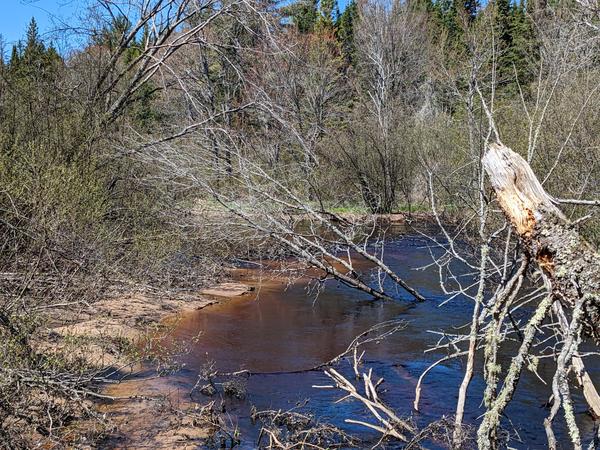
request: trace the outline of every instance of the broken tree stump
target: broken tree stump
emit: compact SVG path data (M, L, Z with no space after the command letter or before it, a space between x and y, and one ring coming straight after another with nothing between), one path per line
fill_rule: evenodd
M546 192L529 165L521 156L502 144L494 143L489 145L482 161L503 212L518 234L525 250L550 280L554 297L566 308L572 308L579 299L586 298L584 313L584 331L594 339L596 344L600 344L600 254L590 243L586 242L557 206L553 197ZM579 357L575 356L572 362L584 387L584 393L594 415L600 416L600 399L583 367L583 363Z
M555 204L553 197L547 194L527 162L519 155L502 144L491 144L483 158L483 166L489 177L501 207L520 237L525 249L549 278L553 287L553 292L565 307L572 307L577 299L587 295L585 311L586 330L600 344L600 255L596 249L582 238L574 227Z

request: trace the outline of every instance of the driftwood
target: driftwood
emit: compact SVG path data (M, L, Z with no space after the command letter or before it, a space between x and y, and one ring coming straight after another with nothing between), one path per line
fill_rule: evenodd
M582 328L585 333L593 338L597 344L600 343L600 255L597 250L580 236L575 226L568 220L557 206L557 201L546 192L529 165L522 157L502 144L490 144L488 150L483 158L483 166L489 177L501 208L519 236L524 249L532 260L536 261L550 285L555 303L553 310L558 317L563 333L569 327L562 307L572 311L578 304L583 306ZM600 397L585 369L582 359L576 353L572 355L571 362L593 415L600 418Z

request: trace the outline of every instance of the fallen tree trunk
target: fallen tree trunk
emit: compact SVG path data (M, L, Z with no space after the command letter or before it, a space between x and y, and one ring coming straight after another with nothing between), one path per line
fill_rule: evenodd
M525 250L530 258L536 261L550 283L554 300L561 303L554 308L564 333L567 324L561 305L571 310L579 300L584 299L584 308L583 331L594 339L596 343L600 343L600 254L592 245L585 241L556 205L555 199L546 192L529 165L522 157L502 144L490 144L482 162L503 211L517 233ZM600 417L600 398L587 372L580 357L575 354L571 361L593 416Z
M572 308L578 299L586 297L584 316L585 331L595 339L596 343L600 343L600 255L594 247L584 240L556 205L553 197L547 194L527 162L519 155L502 144L491 144L483 158L483 166L489 177L502 209L518 234L525 249L544 272L551 282L554 296L567 308Z
M586 370L582 358L578 355L573 355L572 359L572 363L574 371L578 384L582 387L584 396L589 406L590 412L596 420L600 419L600 396L597 391L590 376ZM568 321L564 313L561 305L557 301L553 305L553 310L558 319L559 324L563 333L566 334L568 329Z

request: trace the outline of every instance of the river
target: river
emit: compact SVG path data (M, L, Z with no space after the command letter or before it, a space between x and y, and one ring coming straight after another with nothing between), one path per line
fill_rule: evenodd
M345 418L371 420L364 407L353 399L335 403L342 395L340 391L315 389L314 385L331 384L322 370L306 370L325 362L344 351L355 336L377 323L392 319L403 319L406 323L405 328L380 343L367 346L364 364L384 379L382 398L402 416L412 417L420 427L454 412L459 385L464 373L464 361L454 360L439 365L430 372L424 382L419 413L412 410L417 380L422 372L444 354L424 351L435 343L440 336L430 331L454 330L470 322L473 301L459 296L442 306L447 297L440 290L437 269L418 270L431 262L427 239L417 236L401 235L386 242L386 263L428 299L419 304L402 292L397 292L395 301L376 301L333 280L327 281L317 296L308 278L301 278L290 284L284 278L274 276L261 280L254 269L239 270L238 279L256 287L253 293L185 315L178 323L173 338L189 344L189 351L179 357L184 369L162 380L162 385L181 392L189 392L196 382L200 371L210 360L222 372L246 370L253 374L239 378L245 386L244 399L227 398L224 405L227 421L241 432L241 448L255 448L259 427L250 420L250 409L291 409L312 414L319 420L333 424L360 436L367 446L377 443L378 436L365 428L346 424ZM519 384L516 396L507 411L513 448L541 449L547 446L543 425L550 388L528 371ZM483 381L479 369L470 386L465 419L467 423L476 425L481 412ZM593 432L593 422L587 414L580 392L575 392L576 411L584 436ZM553 365L548 359L539 363L539 373L550 385ZM561 416L556 421L558 442L567 442ZM595 359L590 371L593 379L600 378L600 364ZM351 374L348 361L343 360L335 365L342 373ZM196 392L192 398L201 403L210 399ZM427 442L427 448L438 448L435 442ZM395 448L394 443L386 443L387 448Z

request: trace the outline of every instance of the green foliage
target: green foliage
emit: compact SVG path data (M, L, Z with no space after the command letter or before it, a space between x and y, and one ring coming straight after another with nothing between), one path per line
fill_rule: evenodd
M93 100L80 95L72 86L74 69L66 66L62 58L51 45L46 45L40 37L36 23L32 18L24 43L14 45L10 60L2 67L0 85L0 226L18 224L16 237L12 240L14 253L6 252L0 260L0 264L11 264L48 246L61 255L53 264L63 257L92 265L109 265L111 258L117 255L125 265L141 257L155 265L165 260L160 258L146 258L142 251L154 252L148 245L140 250L134 243L142 236L142 241L155 234L155 228L165 226L158 218L164 195L140 185L136 180L144 176L143 170L116 156L109 145L119 128L98 130ZM131 100L121 121L147 131L162 117L155 105L157 89L151 81L140 87ZM126 20L116 20L113 29L104 33L103 45L110 46L130 26ZM130 62L140 50L140 43L134 41L123 56L123 64ZM165 246L165 240L161 240L166 260L175 250L173 245ZM131 246L125 248L121 242L130 242ZM95 40L93 45L100 45L101 41Z
M497 0L489 6L494 8L494 21L495 33L499 41L498 69L500 88L516 93L516 79L522 85L526 85L531 82L534 71L537 67L538 53L534 27L524 2L514 3L509 0Z
M129 32L131 28L131 21L124 15L113 17L112 23L108 26L104 27L91 37L94 45L105 46L112 50L116 48L124 39L124 38Z
M496 0L490 4L494 6L496 12L495 21L496 36L505 47L509 47L512 42L511 26L513 9L511 0Z
M337 0L321 0L319 6L319 13L316 25L316 30L320 32L333 31L335 22L337 21L340 15Z
M11 294L18 312L0 307L0 366L71 375L73 360L36 354L27 340L42 328L40 319L22 300L42 299L35 306L45 308L45 301L91 297L88 293L33 290L29 274L46 276L42 283L60 284L57 274L91 274L99 279L145 281L161 286L198 279L198 265L217 260L266 251L274 255L282 249L263 236L284 231L273 227L272 214L282 212L294 227L303 205L343 213L418 211L430 207L427 171L437 186L431 194L440 210L473 218L472 202L481 195L479 161L487 138L488 122L476 85L488 99L493 88L495 121L503 141L524 155L534 133L539 142L531 164L537 173L555 172L545 185L549 192L581 196L597 192L598 166L598 66L584 70L569 65L551 69L569 75L557 81L541 72L543 91L533 102L527 94L536 88L532 75L538 64L538 37L525 3L497 0L482 5L476 0L426 0L387 2L366 15L365 4L352 0L340 15L337 0L300 0L280 9L286 20L268 24L269 39L262 39L259 21L236 13L247 5L230 4L224 15L209 7L178 28L164 42L178 38L186 27L212 16L207 25L141 85L136 80L137 61L155 31L145 27L133 36L131 20L122 15L102 23L87 45L64 59L52 45L44 42L33 18L23 41L14 45L7 61L0 57L0 231L3 236L0 272L25 274ZM1 408L17 401L24 410L41 396L14 398L21 385L17 378L0 378L0 424L10 413ZM224 191L230 209L240 206L259 227L235 224L207 199L209 191L216 198ZM104 120L111 103L132 79L136 88L113 119ZM595 240L600 239L597 226L585 230ZM192 130L181 138L172 135L183 129ZM157 141L161 145L137 145L142 141ZM573 217L583 216L584 210L573 210Z
M510 29L511 35L511 42L506 59L506 63L513 66L519 81L523 85L527 85L533 81L535 71L538 66L539 55L537 39L535 34L534 25L529 14L528 14L523 0L518 5L514 5L512 9Z
M472 21L476 19L479 12L481 6L479 0L464 0L463 4L463 8L466 14L469 21Z
M439 0L433 3L433 22L438 25L438 27L446 33L450 42L454 42L461 36L461 30L458 17L459 12L457 8L456 3L452 0Z
M444 34L451 45L456 45L465 30L465 26L471 26L478 16L481 11L481 5L479 0L465 0L461 1L451 0L435 0L437 1L424 0L424 2L415 4L418 9L428 13L430 20L435 26L436 29Z
M341 15L339 15L336 25L336 36L340 44L342 54L347 64L353 64L355 61L355 52L356 52L354 36L354 28L355 24L358 19L358 6L355 0L352 0L347 6Z
M155 95L157 90L152 82L150 80L140 88L133 99L131 108L129 114L135 125L146 131L151 131L152 127L158 123L163 116L154 104Z
M9 63L7 69L8 75L12 81L18 81L31 83L44 79L49 80L56 75L58 66L63 63L57 52L52 46L46 47L39 35L37 24L33 18L32 18L27 31L25 47L20 40L15 46L13 46Z
M319 18L318 4L318 0L300 0L282 8L281 10L283 15L291 18L292 22L301 33L309 33L313 31Z

